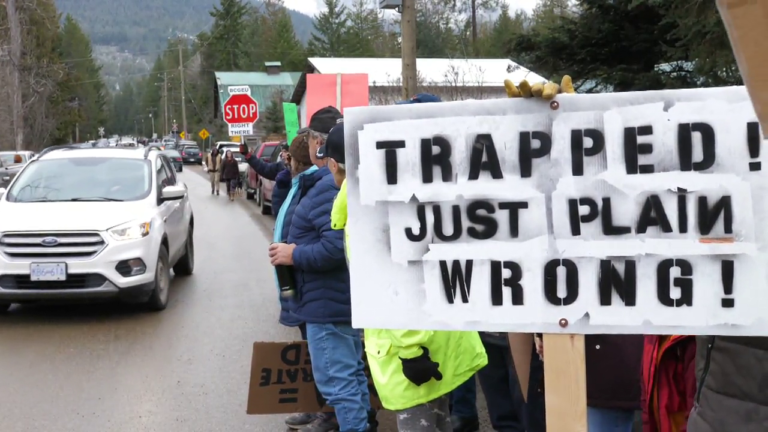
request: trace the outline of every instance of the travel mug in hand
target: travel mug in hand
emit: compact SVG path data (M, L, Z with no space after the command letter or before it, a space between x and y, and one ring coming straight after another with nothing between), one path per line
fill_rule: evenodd
M293 266L289 265L276 265L275 268L278 283L280 291L280 297L287 300L296 296L294 272Z

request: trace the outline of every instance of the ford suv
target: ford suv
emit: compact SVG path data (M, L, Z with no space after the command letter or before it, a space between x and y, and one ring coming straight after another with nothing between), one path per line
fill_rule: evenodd
M177 178L171 162L155 148L80 148L65 146L47 149L23 168L6 190L0 187L0 311L7 311L13 303L114 299L134 303L144 303L149 309L159 311L167 307L172 267L176 276L192 275L194 267L193 229L194 219L186 185Z

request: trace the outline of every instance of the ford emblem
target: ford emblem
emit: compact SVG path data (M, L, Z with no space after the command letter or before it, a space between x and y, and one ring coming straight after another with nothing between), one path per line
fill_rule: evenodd
M58 245L59 243L59 239L54 237L47 237L42 239L40 243L44 246L48 247L52 247Z

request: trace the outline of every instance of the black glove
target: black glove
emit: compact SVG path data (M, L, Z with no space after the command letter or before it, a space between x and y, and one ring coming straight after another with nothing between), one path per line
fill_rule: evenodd
M250 158L249 149L247 145L241 143L239 147L239 151L246 159Z
M422 346L423 353L419 356L411 359L406 359L400 358L403 369L403 375L410 381L416 385L419 386L428 382L433 378L438 381L442 381L442 374L439 370L439 363L432 361L429 355L429 350L425 347Z

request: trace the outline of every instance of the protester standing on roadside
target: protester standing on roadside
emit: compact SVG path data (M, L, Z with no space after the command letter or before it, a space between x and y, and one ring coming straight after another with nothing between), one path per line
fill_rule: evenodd
M339 188L327 167L321 167L308 176L308 189L296 208L289 233L288 244L271 244L269 254L273 265L293 265L296 276L298 294L295 309L291 313L306 322L307 339L315 382L321 394L335 411L340 432L365 432L374 429L368 420L371 412L370 397L364 368L361 333L351 327L351 303L348 271L345 259L343 233L331 229L331 210Z
M315 155L319 143L311 144L310 131L314 132L316 139L322 139L342 118L341 113L333 107L318 110L310 119L309 127L300 130L286 152L280 152L284 159L274 163L267 163L251 156L247 158L251 166L261 175L272 175L276 182L273 192L272 209L276 219L274 243L280 243L288 239L289 228L293 220L293 215L300 200L305 197L312 181L309 175L318 170L319 161ZM306 432L329 432L337 430L339 426L334 412L327 413L297 413L286 418L285 423L289 428ZM281 306L280 323L286 326L299 327L303 341L307 339L306 323L292 312L296 305L295 300L286 300L281 298ZM374 412L370 412L369 422L375 430L377 424ZM283 168L290 167L290 171Z
M390 330L365 329L365 350L376 389L383 406L396 412L399 432L452 432L449 408L449 393L468 380L488 362L478 332ZM340 191L333 205L331 227L335 230L345 230L347 222L347 197L344 140L344 125L340 124L331 131L324 146L320 147L317 156L326 160ZM345 240L347 257L349 255L349 242Z
M211 151L206 157L206 170L209 174L209 177L211 185L211 194L219 195L220 185L220 177L221 157L219 153L217 148L214 147Z
M234 159L232 152L227 150L224 158L221 164L221 175L227 186L227 191L230 201L234 201L237 185L240 175L238 163L236 159Z
M697 392L688 423L688 432L765 432L768 428L768 392L765 387L768 382L768 373L766 367L768 363L768 337L724 336L697 336L696 357Z
M695 399L696 387L695 361L696 353L696 341L694 336L672 335L646 335L644 339L642 394L643 424L643 432L683 432L687 430L688 419Z

